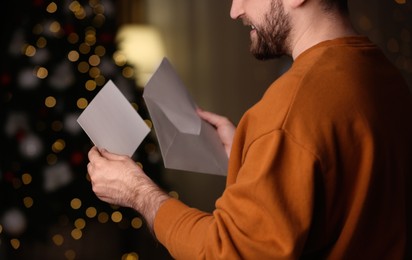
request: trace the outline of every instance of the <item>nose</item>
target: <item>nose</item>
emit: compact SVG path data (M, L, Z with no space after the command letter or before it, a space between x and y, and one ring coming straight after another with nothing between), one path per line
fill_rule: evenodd
M235 20L236 19L238 18L244 13L242 5L243 1L244 0L232 0L232 3L230 13L230 17Z

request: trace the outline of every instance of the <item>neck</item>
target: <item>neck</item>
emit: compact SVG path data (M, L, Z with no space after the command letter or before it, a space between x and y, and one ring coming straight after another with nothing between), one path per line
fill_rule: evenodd
M313 46L321 42L334 39L357 35L356 31L353 28L348 16L337 12L330 12L325 15L324 10L319 10L318 12L314 11L302 17L296 15L294 16L301 19L294 19L294 29L291 33L290 45L291 47L291 54L294 60L303 52Z

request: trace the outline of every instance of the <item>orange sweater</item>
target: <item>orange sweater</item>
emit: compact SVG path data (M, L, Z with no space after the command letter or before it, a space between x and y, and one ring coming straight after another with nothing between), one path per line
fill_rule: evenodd
M410 176L412 172L412 100L408 89L397 70L390 64L379 50L364 37L349 37L323 42L307 50L296 59L290 70L270 86L261 100L244 115L236 131L230 159L226 190L216 203L216 208L212 215L189 207L175 199L168 200L161 206L155 219L155 233L160 242L165 245L176 259L295 259L299 258L330 259L402 259L407 247L406 215L411 203L406 201L406 194L410 189Z

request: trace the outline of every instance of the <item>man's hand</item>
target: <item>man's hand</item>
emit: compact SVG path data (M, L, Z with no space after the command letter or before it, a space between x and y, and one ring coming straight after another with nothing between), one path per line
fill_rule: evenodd
M197 112L200 117L214 126L217 130L217 132L225 148L228 158L230 155L231 150L235 129L236 129L234 125L225 117L209 112L198 109Z
M90 161L87 167L91 181L93 190L100 199L108 203L132 208L141 213L145 218L150 228L152 229L155 216L159 206L170 197L160 189L142 170L130 157L113 154L103 150L99 151L97 147L93 147L89 152L88 156Z

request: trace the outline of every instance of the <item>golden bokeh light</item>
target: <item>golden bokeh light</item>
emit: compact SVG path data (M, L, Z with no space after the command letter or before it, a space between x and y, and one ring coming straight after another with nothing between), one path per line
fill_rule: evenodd
M36 48L32 45L28 45L30 44L26 45L23 52L25 53L23 54L29 57L33 57L36 53Z
M89 80L85 83L85 87L88 91L92 91L95 90L97 85L96 83L97 82L93 80Z
M117 52L114 52L113 56L113 60L114 60L116 65L120 67L125 65L127 63L127 59L125 55L121 52L119 51L115 51Z
M41 79L45 79L48 75L48 70L46 68L42 67L36 67L35 71L35 75L39 78Z
M38 48L45 48L47 44L47 39L45 37L41 36L42 37L39 37L36 43L36 44Z
M75 260L76 258L76 252L74 250L70 249L66 251L65 250L64 256L65 254L66 260Z
M118 223L122 221L123 217L121 212L119 211L114 211L111 215L111 220L116 223Z
M99 68L97 67L92 67L89 71L89 76L92 78L98 78L96 77L100 76L101 73Z
M48 13L55 13L57 10L57 6L55 2L51 2L47 7L46 10Z
M52 241L53 241L55 245L59 246L63 245L64 241L64 237L60 234L56 234L52 237Z
M48 96L47 98L46 96L45 102L45 106L49 108L51 108L55 107L57 103L56 98L52 96Z
M71 235L73 239L78 240L82 238L82 234L83 235L81 230L76 228L71 231Z
M85 228L86 224L86 222L83 218L79 218L75 220L74 225L77 229L81 230Z
M128 66L124 68L123 67L122 74L125 78L132 78L134 75L134 69L132 67Z
M23 204L24 204L26 208L31 208L33 206L34 202L32 198L28 196L28 197L23 198Z
M48 156L47 154L46 160L48 165L53 165L57 163L58 157L54 154L49 154Z
M89 58L89 63L91 66L95 66L94 67L99 65L100 63L100 57L96 54L92 55Z
M70 203L70 205L72 209L76 209L76 210L80 208L82 204L81 200L78 198L73 198Z
M52 145L52 151L56 153L59 153L60 152L65 148L66 144L64 140L63 139L59 139L55 141Z
M90 67L88 63L88 62L83 61L79 63L78 66L78 71L81 73L87 73L89 71Z
M80 109L85 109L87 107L88 103L88 101L84 98L79 98L77 101L77 107Z
M142 227L143 223L142 219L138 217L136 217L131 220L131 225L134 229L138 229Z
M80 57L79 53L75 50L73 50L69 52L67 56L69 60L69 61L74 62L78 61L79 57Z
M32 182L32 178L31 174L27 173L24 173L21 178L22 178L22 180L23 184L28 185Z
M130 252L132 253L127 253L122 255L121 260L138 260L139 258L138 254L135 252Z
M16 250L19 249L20 245L20 240L15 238L10 240L10 245L11 243L12 248Z
M178 192L174 191L170 191L169 194L170 196L176 199L180 198L179 197L179 196Z
M106 54L106 50L104 46L98 45L100 46L96 46L95 51L94 49L95 54L101 57L102 57Z
M90 52L91 48L88 44L84 43L82 43L81 45L80 43L79 49L80 53L84 54L88 54Z
M151 120L147 119L144 120L144 121L149 128L151 129L153 126L153 124Z
M79 41L79 37L77 33L72 32L72 33L69 34L68 39L69 43L74 44L75 44Z
M107 223L109 219L109 215L105 212L100 212L102 213L99 213L97 218L100 223Z
M103 75L99 75L99 76L95 78L95 79L97 86L103 86L106 82L106 80L104 76Z
M54 21L50 24L49 29L50 31L54 33L58 33L61 29L61 26L59 22L55 21Z
M92 207L88 207L86 210L86 216L90 218L94 218L97 214L97 212L96 208Z

